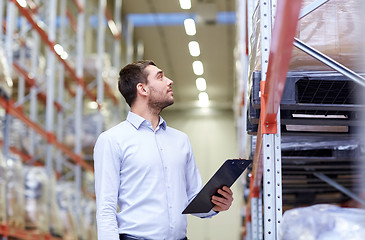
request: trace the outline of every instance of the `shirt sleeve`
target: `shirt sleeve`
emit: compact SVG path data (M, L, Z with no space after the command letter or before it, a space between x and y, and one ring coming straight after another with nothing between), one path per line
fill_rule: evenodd
M117 212L118 193L120 182L120 170L121 164L120 155L116 146L116 143L112 141L112 139L108 138L106 134L102 133L99 137L94 148L94 160L95 182L96 205L97 207L96 217L97 223L98 239L111 240L119 239L118 225L116 216Z
M187 140L189 149L189 154L187 164L186 177L187 185L186 183L187 189L188 203L190 203L199 192L200 191L202 187L202 183L200 173L196 165L195 159L193 153L191 145L189 140ZM210 212L206 213L191 214L197 217L204 218L209 218L218 214L218 213L212 210Z

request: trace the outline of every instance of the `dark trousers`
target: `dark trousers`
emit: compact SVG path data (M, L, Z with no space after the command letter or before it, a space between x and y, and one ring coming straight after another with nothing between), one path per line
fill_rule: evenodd
M119 235L120 239L121 240L148 240L146 239L137 237L126 234L121 234ZM186 237L182 239L180 240L188 240L188 238Z

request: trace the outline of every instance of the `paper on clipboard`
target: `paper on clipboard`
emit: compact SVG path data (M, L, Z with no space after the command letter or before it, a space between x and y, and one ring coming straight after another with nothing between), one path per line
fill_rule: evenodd
M224 186L231 187L232 185L249 165L252 163L252 160L234 159L228 159L223 164L211 178L201 190L184 210L182 213L184 214L197 213L206 213L210 211L215 205L211 202L211 197L216 194L218 189L222 188Z

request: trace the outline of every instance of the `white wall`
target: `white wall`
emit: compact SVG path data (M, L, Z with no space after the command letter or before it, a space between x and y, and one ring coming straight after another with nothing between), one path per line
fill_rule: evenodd
M203 184L205 184L225 160L238 157L238 151L236 133L233 111L216 111L212 112L207 109L197 109L190 111L168 111L162 112L162 116L166 121L168 125L184 132L189 136L193 149L196 161L202 177ZM240 240L241 228L242 191L242 186L238 180L232 187L234 194L234 202L230 209L226 212L222 212L210 219L202 219L189 215L188 218L188 238L194 240Z

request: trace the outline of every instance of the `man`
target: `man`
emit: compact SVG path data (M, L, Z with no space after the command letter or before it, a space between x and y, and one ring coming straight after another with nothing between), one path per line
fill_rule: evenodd
M132 239L165 240L175 240L186 239L187 217L181 213L188 204L200 190L202 186L200 175L196 165L189 140L186 134L167 126L164 120L160 116L160 112L166 107L174 103L172 87L173 81L166 77L163 72L151 61L142 61L135 63L129 64L122 69L119 74L118 88L131 108L126 120L99 135L94 150L95 186L96 193L98 240L127 240ZM228 210L233 200L232 192L227 186L217 191L222 197L212 196L212 203L215 204L211 212L204 214L197 214L198 217L210 217L217 214L217 212Z

